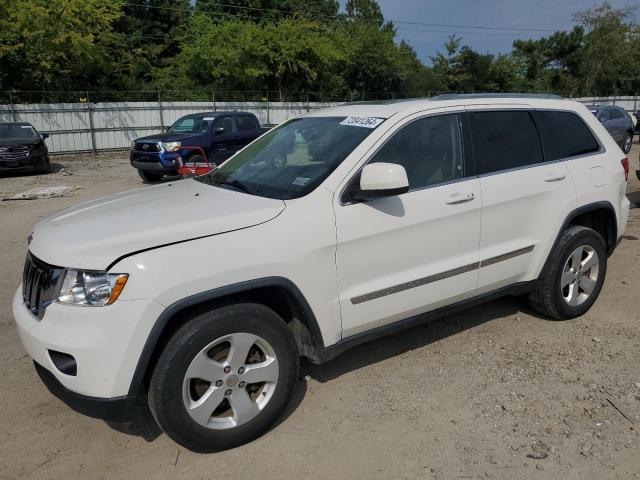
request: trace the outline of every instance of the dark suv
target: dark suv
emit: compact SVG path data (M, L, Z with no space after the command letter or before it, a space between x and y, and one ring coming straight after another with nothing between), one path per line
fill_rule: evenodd
M26 170L48 172L50 169L50 163L48 150L45 144L44 139L48 138L49 134L41 134L29 123L24 122L22 123L0 123L0 172L15 171L22 171Z
M180 118L164 133L140 138L133 141L130 156L132 166L137 169L140 176L146 182L158 181L165 175L176 175L179 166L178 157L191 162L200 162L205 161L200 152L204 152L210 162L220 164L240 149L262 134L262 129L255 115L247 112L209 112L188 115ZM200 150L185 147L199 147Z
M631 150L633 138L633 122L630 116L625 110L618 106L600 105L588 105L587 107L593 112L626 154Z

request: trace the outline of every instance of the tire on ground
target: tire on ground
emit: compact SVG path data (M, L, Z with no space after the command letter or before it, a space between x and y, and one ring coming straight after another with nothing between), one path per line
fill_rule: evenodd
M284 321L272 310L261 304L249 303L238 303L225 305L199 315L189 321L175 332L160 355L151 377L149 388L149 406L158 424L174 441L193 451L200 452L214 452L236 447L257 438L274 424L282 413L290 400L299 373L299 353L293 337ZM246 423L236 427L221 429L209 428L198 423L189 415L183 399L183 383L187 370L196 356L213 341L235 333L251 333L263 339L273 347L278 363L278 378L270 399L258 414ZM240 381L243 375L238 375Z
M138 170L138 173L141 179L146 183L150 183L159 181L163 178L164 174L161 172L156 172L144 170Z
M539 313L556 320L565 320L577 317L587 312L598 297L606 275L607 259L607 249L605 241L599 233L587 227L571 225L563 231L559 240L554 246L538 279L535 288L528 297L531 307ZM584 245L592 247L598 256L598 274L594 288L587 298L581 304L574 306L568 304L563 297L561 285L563 270L574 249Z

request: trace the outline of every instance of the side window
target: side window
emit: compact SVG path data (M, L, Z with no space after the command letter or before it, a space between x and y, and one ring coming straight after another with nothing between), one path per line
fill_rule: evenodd
M192 133L195 121L195 117L187 117L177 122L171 127L172 131L177 132L183 132Z
M558 111L538 111L537 114L544 132L543 143L546 159L551 161L585 154L597 151L601 148L589 128L585 124L581 118L575 113Z
M464 177L464 164L461 137L460 122L457 114L447 114L419 119L403 127L375 154L369 163L383 162L400 164L405 168L411 189L445 182Z
M478 174L484 174L536 164L543 162L543 158L540 138L536 126L529 111L514 110L511 111L471 112L472 134Z
M237 116L236 119L238 130L239 132L252 131L257 129L256 121L253 117L244 115L246 116Z
M601 121L606 121L610 120L609 110L607 109L603 109L598 113L597 118Z
M229 116L223 116L216 118L214 125L214 130L223 127L224 131L218 134L226 134L233 133L234 127L233 117Z

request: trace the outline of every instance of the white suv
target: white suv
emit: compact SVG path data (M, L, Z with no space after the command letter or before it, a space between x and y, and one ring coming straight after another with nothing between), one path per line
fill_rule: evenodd
M207 452L233 447L255 438L271 426L284 409L298 376L301 356L319 364L358 344L432 318L506 294L528 294L533 309L558 321L583 315L596 300L606 275L607 259L623 234L630 204L625 195L628 162L617 144L584 105L552 97L529 95L456 95L419 100L351 104L310 113L289 121L254 141L210 174L99 199L49 216L34 228L21 284L12 306L23 345L49 389L75 409L96 417L125 420L135 399L145 394L154 417L167 435L191 450Z

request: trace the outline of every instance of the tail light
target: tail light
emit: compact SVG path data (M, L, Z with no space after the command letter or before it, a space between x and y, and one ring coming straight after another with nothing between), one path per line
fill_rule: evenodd
M625 181L628 181L629 171L630 169L629 162L628 158L625 158L621 160L621 163L624 170L625 176Z

